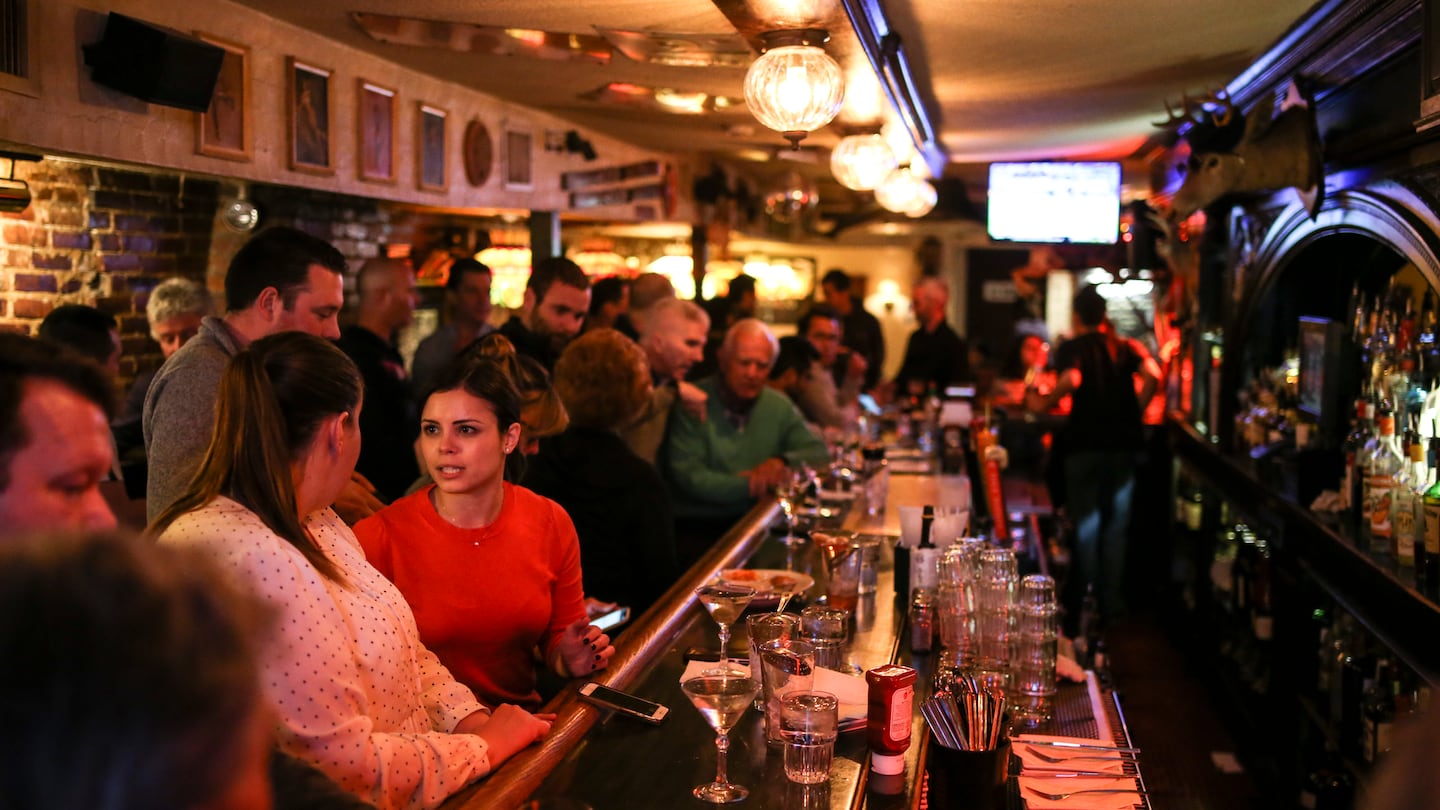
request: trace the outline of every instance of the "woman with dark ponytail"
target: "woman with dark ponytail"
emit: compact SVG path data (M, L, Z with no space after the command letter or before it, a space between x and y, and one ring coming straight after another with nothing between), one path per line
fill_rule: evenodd
M261 652L266 696L277 713L282 748L314 764L346 788L381 808L434 808L466 783L482 776L548 732L549 720L508 704L490 712L420 642L413 615L396 587L367 563L354 535L330 507L351 476L360 448L361 379L353 363L331 343L304 333L287 332L257 340L230 361L218 395L215 428L207 454L185 494L150 527L163 543L202 548L279 613L275 639Z

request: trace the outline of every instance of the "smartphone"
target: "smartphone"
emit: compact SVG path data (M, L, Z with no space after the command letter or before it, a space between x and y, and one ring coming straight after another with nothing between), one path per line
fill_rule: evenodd
M653 724L658 724L668 715L668 707L594 682L587 682L580 687L579 692L581 698L593 704L619 712Z
M600 628L608 633L629 621L631 609L627 606L621 606L592 620L590 624Z

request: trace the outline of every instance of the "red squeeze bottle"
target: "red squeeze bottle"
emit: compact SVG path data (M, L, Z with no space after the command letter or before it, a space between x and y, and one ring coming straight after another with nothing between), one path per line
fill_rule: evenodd
M868 684L868 720L867 731L872 767L877 773L889 775L904 773L904 754L910 745L912 732L914 687L917 675L913 668L899 665L885 665L868 671L865 676Z

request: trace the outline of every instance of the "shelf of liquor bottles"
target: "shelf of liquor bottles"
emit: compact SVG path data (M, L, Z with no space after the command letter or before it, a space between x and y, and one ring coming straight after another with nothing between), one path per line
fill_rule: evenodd
M1381 626L1370 601L1389 598L1383 590L1361 596L1353 581L1340 586L1316 573L1331 566L1320 546L1344 542L1327 527L1310 521L1274 488L1263 486L1246 464L1220 455L1186 427L1188 446L1176 439L1176 494L1171 567L1182 620L1177 622L1199 671L1209 675L1223 714L1232 727L1242 761L1269 796L1295 799L1301 807L1347 808L1374 763L1388 750L1391 728L1428 705L1429 681L1393 643L1405 637Z

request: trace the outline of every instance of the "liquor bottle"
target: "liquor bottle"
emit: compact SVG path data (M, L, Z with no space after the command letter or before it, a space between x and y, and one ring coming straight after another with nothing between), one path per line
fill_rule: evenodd
M1368 547L1371 553L1388 554L1391 550L1391 540L1393 529L1391 522L1391 505L1396 474L1401 466L1398 450L1395 446L1395 429L1393 416L1382 414L1379 418L1379 438L1366 460L1366 491L1364 497L1365 514L1369 515L1368 528ZM1362 520L1362 528L1368 524Z
M1352 424L1352 429L1342 443L1342 451L1344 458L1344 481L1340 490L1344 509L1356 515L1360 514L1363 495L1363 478L1361 474L1361 467L1365 445L1372 435L1368 401L1362 396L1355 401L1355 417Z
M925 505L922 510L919 543L917 547L911 550L910 559L910 592L906 595L908 600L912 600L916 591L926 589L933 592L938 585L938 573L939 551L932 539L932 529L935 518L935 508L931 505Z
M1417 495L1417 482L1425 473L1416 471L1415 466L1417 460L1423 465L1423 456L1418 434L1406 429L1402 444L1404 461L1396 474L1392 500L1391 532L1391 553L1400 565L1408 567L1414 565L1414 550L1416 505L1417 499L1421 505L1421 519L1423 523L1423 490Z
M1425 529L1423 553L1417 550L1417 571L1419 583L1424 594L1433 599L1440 595L1440 470L1437 470L1434 481L1424 495ZM1432 452L1440 461L1440 437L1430 439Z
M1384 752L1390 751L1391 735L1395 719L1395 695L1399 688L1399 682L1393 674L1388 660L1380 659L1377 663L1373 679L1368 683L1363 697L1362 756L1367 763L1374 764Z
M1436 375L1440 370L1440 328L1437 324L1436 297L1434 292L1427 290L1424 296L1416 340L1416 350L1420 359L1419 365L1423 372L1422 387L1428 390Z
M1256 538L1250 601L1252 630L1256 640L1264 645L1270 641L1273 635L1273 590L1271 553L1269 541L1264 536Z
M1363 756L1362 703L1367 680L1373 677L1375 657L1368 652L1365 639L1357 631L1352 634L1341 668L1339 685L1340 691L1340 704L1337 725L1337 732L1343 753L1357 759Z

